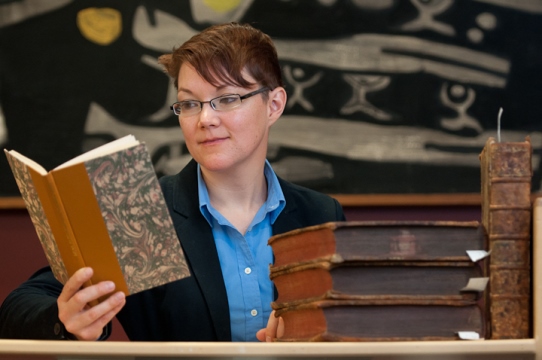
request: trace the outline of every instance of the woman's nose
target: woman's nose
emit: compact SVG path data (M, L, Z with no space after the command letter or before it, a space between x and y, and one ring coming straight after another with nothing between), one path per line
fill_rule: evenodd
M199 114L198 113L199 118L199 122L201 126L206 127L211 126L215 126L219 124L219 120L218 111L214 110L210 104L211 103L203 103L202 108Z

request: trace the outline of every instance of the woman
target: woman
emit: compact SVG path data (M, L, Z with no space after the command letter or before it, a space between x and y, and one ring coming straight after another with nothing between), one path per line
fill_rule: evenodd
M279 322L272 313L270 305L275 296L273 285L269 278L269 265L273 263L273 254L266 242L271 235L326 222L344 220L344 215L338 202L330 197L278 179L266 159L269 133L272 126L281 116L287 100L275 47L269 37L251 26L232 23L208 28L159 60L173 80L178 92L178 101L171 106L178 118L188 149L194 159L178 174L160 179L172 218L191 271L191 277L126 297L107 281L81 289L82 284L92 275L92 269L84 268L75 273L63 288L46 268L39 272L8 297L0 310L0 335L4 337L25 338L66 338L90 340L107 337L111 319L116 315L131 340L154 341L270 341L276 336ZM102 296L110 296L95 307L88 307L88 303Z

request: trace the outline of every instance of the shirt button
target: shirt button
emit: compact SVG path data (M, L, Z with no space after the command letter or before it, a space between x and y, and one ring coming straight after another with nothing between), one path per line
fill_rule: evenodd
M245 268L244 272L246 273L244 274L248 274L247 275L251 273L251 268L247 267L248 268Z
M258 315L258 311L254 309L252 310L250 311L252 312L250 312L252 316L257 316Z

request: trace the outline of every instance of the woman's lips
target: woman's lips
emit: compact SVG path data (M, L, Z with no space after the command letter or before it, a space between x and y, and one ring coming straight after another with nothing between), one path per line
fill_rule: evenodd
M200 144L207 145L211 145L219 143L225 140L227 138L209 138L211 139L206 139L201 142L200 143Z

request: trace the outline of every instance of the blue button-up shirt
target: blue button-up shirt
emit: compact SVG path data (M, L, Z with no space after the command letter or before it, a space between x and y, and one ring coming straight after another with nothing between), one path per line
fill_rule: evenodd
M269 163L266 161L264 172L268 185L268 196L266 201L258 211L248 228L245 235L241 234L230 222L211 205L207 188L198 165L198 186L200 211L211 226L219 258L227 293L231 323L232 341L256 341L256 332L265 327L271 312L271 303L274 297L274 289L273 284L269 277L269 265L273 263L272 249L267 245L268 238L272 236L272 225L285 206L285 199L277 178Z

